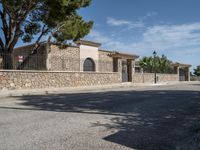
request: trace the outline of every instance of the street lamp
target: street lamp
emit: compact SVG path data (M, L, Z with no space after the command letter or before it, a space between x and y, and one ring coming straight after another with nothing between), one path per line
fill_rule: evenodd
M153 52L154 60L154 82L156 85L157 81L156 68L156 60L157 52L155 51Z

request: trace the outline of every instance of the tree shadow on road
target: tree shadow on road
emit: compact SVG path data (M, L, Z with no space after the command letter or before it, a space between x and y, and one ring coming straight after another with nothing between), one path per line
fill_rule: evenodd
M173 91L157 90L153 91L149 90L150 91L126 91L110 92L90 93L68 94L55 94L32 96L28 96L16 97L23 102L19 104L26 107L22 108L11 108L9 109L39 110L62 112L84 113L89 114L100 114L113 116L112 120L112 124L93 123L92 126L103 126L109 129L109 128L116 129L117 132L104 138L105 140L123 145L132 148L140 150L181 150L184 144L190 143L189 139L193 138L196 134L200 134L200 129L197 130L200 125L194 128L194 126L200 122L200 91ZM7 107L0 107L0 109L8 109ZM200 142L200 140L196 142Z

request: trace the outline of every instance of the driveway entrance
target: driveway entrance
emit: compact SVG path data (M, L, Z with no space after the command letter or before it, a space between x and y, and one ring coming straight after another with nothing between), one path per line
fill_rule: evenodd
M122 75L122 82L132 82L133 70L133 62L139 57L135 55L133 55L122 53L114 52L108 55L113 58L113 59L114 64L113 67L114 72L120 72Z
M128 76L128 68L127 61L126 60L122 60L122 82L128 82L129 81Z

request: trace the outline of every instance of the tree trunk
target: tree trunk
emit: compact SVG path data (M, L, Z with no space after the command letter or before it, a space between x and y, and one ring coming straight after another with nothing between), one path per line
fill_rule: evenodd
M3 58L2 63L3 69L8 69L9 70L13 69L13 54L11 53L5 53L3 54L2 55L2 60Z

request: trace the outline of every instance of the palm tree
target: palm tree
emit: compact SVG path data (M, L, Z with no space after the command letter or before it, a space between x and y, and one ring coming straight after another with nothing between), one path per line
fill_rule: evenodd
M195 69L194 68L194 73L196 76L200 76L200 66L196 66L198 67Z
M147 72L152 73L153 71L154 61L152 57L143 57L142 60L139 61L140 66L144 69L144 72Z
M140 66L144 69L144 72L153 73L155 70L158 73L173 73L172 62L170 60L169 61L165 55L160 56L162 57L157 56L155 57L155 61L153 57L143 57L139 62Z

